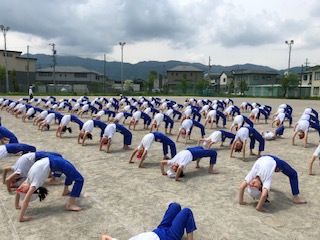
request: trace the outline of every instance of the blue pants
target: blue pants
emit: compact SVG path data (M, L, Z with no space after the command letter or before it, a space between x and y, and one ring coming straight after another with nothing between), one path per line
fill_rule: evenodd
M141 117L144 121L144 125L150 126L148 125L150 125L152 120L150 116L145 113L142 112L141 115Z
M254 149L256 139L259 143L259 152L264 151L265 141L265 140L257 130L253 128L249 127L247 127L249 130L250 145L250 149Z
M116 124L116 131L120 133L124 136L124 142L123 140L124 145L131 145L132 141L132 133L126 128L122 125L120 124Z
M174 122L169 116L165 117L167 116L164 117L165 125L165 129L167 129L170 123L170 129L173 129L174 123Z
M282 136L284 132L284 128L285 129L283 125L282 125L276 129L276 136L280 135L281 136Z
M182 114L182 113L176 110L174 110L173 113L173 120L177 114L178 116L178 120L181 120Z
M310 121L309 120L310 126L311 127L317 130L318 132L320 137L320 125L314 122Z
M84 183L84 180L82 176L70 162L62 158L62 157L50 155L49 158L51 171L55 173L54 176L61 176L62 172L66 176L65 183L66 186L70 186L74 181L74 184L70 194L71 197L79 197Z
M205 149L201 146L197 146L195 147L187 148L186 150L190 151L193 157L193 161L200 159L204 157L210 157L210 164L216 164L217 154L217 152L215 150L211 149Z
M290 184L292 193L294 195L298 195L299 193L298 179L298 175L296 171L286 162L272 155L267 155L273 158L276 162L277 165L276 166L282 173L289 177Z
M252 127L254 126L254 123L247 117L243 115L242 115L244 119L244 121L242 125L241 128L244 124L245 121L250 127Z
M236 135L232 133L224 130L218 130L222 133L222 137L221 141L224 142L225 142L226 138L230 138L231 140L230 144L232 144L234 140L235 136Z
M191 119L195 120L196 118L197 116L198 118L198 120L196 121L200 122L201 120L201 115L198 111L194 110L192 111L193 115L193 118Z
M257 116L257 119L260 119L260 115L263 114L265 118L266 122L267 120L269 116L269 115L265 110L261 109L259 109L259 112Z
M223 122L223 126L227 125L226 124L226 120L227 122L226 116L223 114L224 113L218 110L216 110L216 124L218 125L220 117L222 118Z
M188 208L185 208L181 210L181 206L177 203L171 203L168 208L164 216L162 221L159 226L155 229L152 231L155 233L159 236L160 240L181 240L184 234L185 228L187 233L191 233L197 229L194 219L192 211Z

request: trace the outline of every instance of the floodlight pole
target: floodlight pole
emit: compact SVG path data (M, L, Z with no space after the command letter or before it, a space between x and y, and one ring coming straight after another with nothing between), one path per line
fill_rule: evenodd
M6 75L6 92L9 93L9 84L8 69L7 56L6 39L6 35L7 33L10 29L10 27L5 27L4 25L0 25L0 28L3 33L4 37L4 41L5 57L5 65L6 71L5 69Z

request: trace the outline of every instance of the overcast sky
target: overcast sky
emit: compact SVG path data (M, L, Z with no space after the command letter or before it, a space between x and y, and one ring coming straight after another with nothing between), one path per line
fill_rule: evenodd
M124 62L135 63L142 61L165 61L174 60L208 64L210 56L212 64L227 66L249 63L267 66L280 70L288 68L289 46L285 44L286 40L294 40L291 53L291 66L302 66L308 58L309 65L314 66L320 64L320 0L314 0L303 1L297 0L138 0L1 0L0 15L0 24L10 27L7 37L7 49L27 53L27 45L31 54L43 53L52 55L52 49L49 43L55 43L58 55L72 55L103 60L106 53L107 61L121 61L121 48L118 42L127 42L123 49ZM4 49L3 35L0 42L0 49Z

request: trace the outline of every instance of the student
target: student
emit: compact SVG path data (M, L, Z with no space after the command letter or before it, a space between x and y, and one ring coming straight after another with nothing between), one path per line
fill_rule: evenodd
M29 102L32 98L33 100L33 87L31 84L29 87Z
M132 160L135 155L137 154L137 158L141 159L140 160L139 168L144 168L143 163L146 157L149 150L154 142L158 142L162 143L163 149L163 159L169 159L168 155L167 157L168 151L168 147L170 147L171 154L171 158L173 158L176 154L176 146L174 142L169 138L167 136L160 132L155 132L147 134L143 137L140 144L132 153L130 157L129 163L134 163Z
M186 138L185 139L186 144L189 139L190 141L190 137L192 130L192 129L194 125L199 128L200 128L201 132L201 135L203 139L205 135L205 130L203 125L200 123L194 120L189 119L185 119L182 123L179 129L179 130L176 141L177 143L181 134L182 138Z
M307 202L299 197L298 176L296 171L286 162L273 155L264 155L257 160L248 174L245 179L240 186L239 197L239 205L245 205L246 203L243 199L244 191L248 186L248 191L251 197L259 200L255 210L265 212L266 210L263 206L267 199L271 186L272 176L274 172L281 172L289 177L293 198L293 202L297 204L305 203Z
M231 133L234 127L236 130L236 132L239 128L243 127L244 123L246 123L251 127L255 126L254 125L254 123L247 117L243 115L236 115L234 119L232 124L230 128L230 131Z
M17 143L10 143L8 144L7 144L0 146L0 160L7 156L9 154L14 154L18 155L23 154L30 152L34 152L36 151L36 147L27 144Z
M202 141L203 142L203 146L207 149L209 149L212 145L221 141L220 147L223 146L224 141L225 143L226 138L230 138L231 139L230 146L231 146L234 140L235 136L235 134L228 132L224 130L216 130L218 131L214 131L209 137L205 138L200 138L198 141L198 145L200 145Z
M2 126L0 126L0 140L2 144L11 143L19 143L19 142L16 136L10 131L6 128Z
M141 111L139 110L137 111L135 111L132 115L132 117L130 121L129 125L128 127L130 131L131 129L131 125L133 126L133 130L136 130L136 125L138 124L139 120L141 117Z
M276 138L281 138L284 132L284 128L285 129L283 125L279 126L276 130L275 128L273 131L262 131L261 133L262 137L266 140L276 140Z
M115 123L116 125L116 132L118 132L122 134L123 136L123 149L126 150L132 150L132 148L130 146L132 142L132 134L126 127L121 124Z
M29 221L33 217L25 215L29 204L32 198L34 193L43 185L45 181L48 177L50 172L55 172L54 176L59 176L63 173L66 177L64 185L63 196L70 195L69 201L65 209L69 211L79 211L82 209L75 204L75 198L79 198L83 186L84 180L82 176L70 162L63 158L58 156L48 156L50 157L43 158L35 162L30 169L26 181L20 185L16 193L16 197L15 202L16 209L21 209L20 214L19 221L22 222ZM21 197L23 197L22 206L19 205L19 201ZM69 187L74 182L72 190L70 192Z
M170 239L175 240L181 240L186 230L188 240L193 240L193 232L197 229L192 211L188 208L181 209L180 203L173 202L169 204L169 205L163 218L159 226L151 232L145 232L130 238L129 240L143 240L141 239L150 240ZM107 235L102 235L101 240L118 240Z
M308 147L307 146L308 133L310 124L309 121L305 120L299 120L296 124L294 128L294 133L292 139L292 145L296 145L295 140L296 135L300 136L299 137L299 139L304 140L304 148Z
M175 157L170 160L162 160L160 163L161 174L166 175L169 177L174 177L176 181L181 181L180 177L184 176L183 171L191 161L196 161L196 168L200 168L199 163L202 157L210 157L210 163L208 171L208 173L214 174L219 172L214 171L214 166L216 163L217 153L214 149L209 150L205 149L204 148L200 146L195 146L197 147L188 148L179 152ZM169 164L170 168L167 172L165 172L164 167L164 166Z
M309 162L309 175L315 175L312 171L313 163L315 162L316 158L319 158L320 160L320 142L319 144L312 156Z
M241 152L242 150L242 160L245 161L245 150L247 139L250 138L250 155L256 155L253 153L253 149L255 145L255 143L256 139L259 143L259 147L258 156L259 158L261 156L261 152L264 151L265 141L264 139L259 132L255 129L254 128L245 126L245 127L240 128L237 132L233 143L231 147L230 157L233 157L233 151L237 152Z
M94 124L93 120L88 120L83 124L82 128L79 133L78 136L78 144L82 144L82 146L85 146L85 142L87 138L88 139L92 140L92 132L94 128Z
M19 157L14 166L9 166L4 168L2 176L3 176L3 184L7 184L7 189L10 193L11 189L11 184L15 184L13 185L16 186L15 182L20 182L19 186L25 180L30 169L33 164L38 160L42 158L47 157L51 155L61 156L60 154L52 152L38 151L40 152L32 152L26 153ZM55 177L51 177L50 184L56 184ZM11 171L14 171L11 175L7 177L7 173ZM24 180L21 182L21 178L22 179Z
M112 139L116 131L116 124L112 123L111 123L107 125L107 126L104 130L100 144L99 151L102 151L103 146L107 145L105 146L108 148L104 151L107 153L110 153L110 147Z
M67 126L70 122L74 122L78 124L81 131L84 123L76 116L71 114L68 114L63 116L58 127L56 131L56 137L58 137L62 138L62 136L68 129L69 133L72 133L72 131L71 127L67 127Z

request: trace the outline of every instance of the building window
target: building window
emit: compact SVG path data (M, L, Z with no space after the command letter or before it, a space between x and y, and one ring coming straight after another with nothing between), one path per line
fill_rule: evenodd
M39 76L44 77L51 77L52 75L52 73L50 72L41 72L40 71Z
M87 73L75 73L75 78L87 78Z
M226 78L223 78L223 82L225 83L226 82Z
M190 73L190 76L193 76L193 73Z
M320 72L315 72L315 80L320 80Z
M258 75L254 75L253 78L253 80L259 80L259 76Z
M307 75L304 75L303 77L303 81L304 79L306 82L307 78Z
M186 80L187 78L187 74L183 74L183 79Z
M314 87L313 90L313 95L319 95L319 87Z

